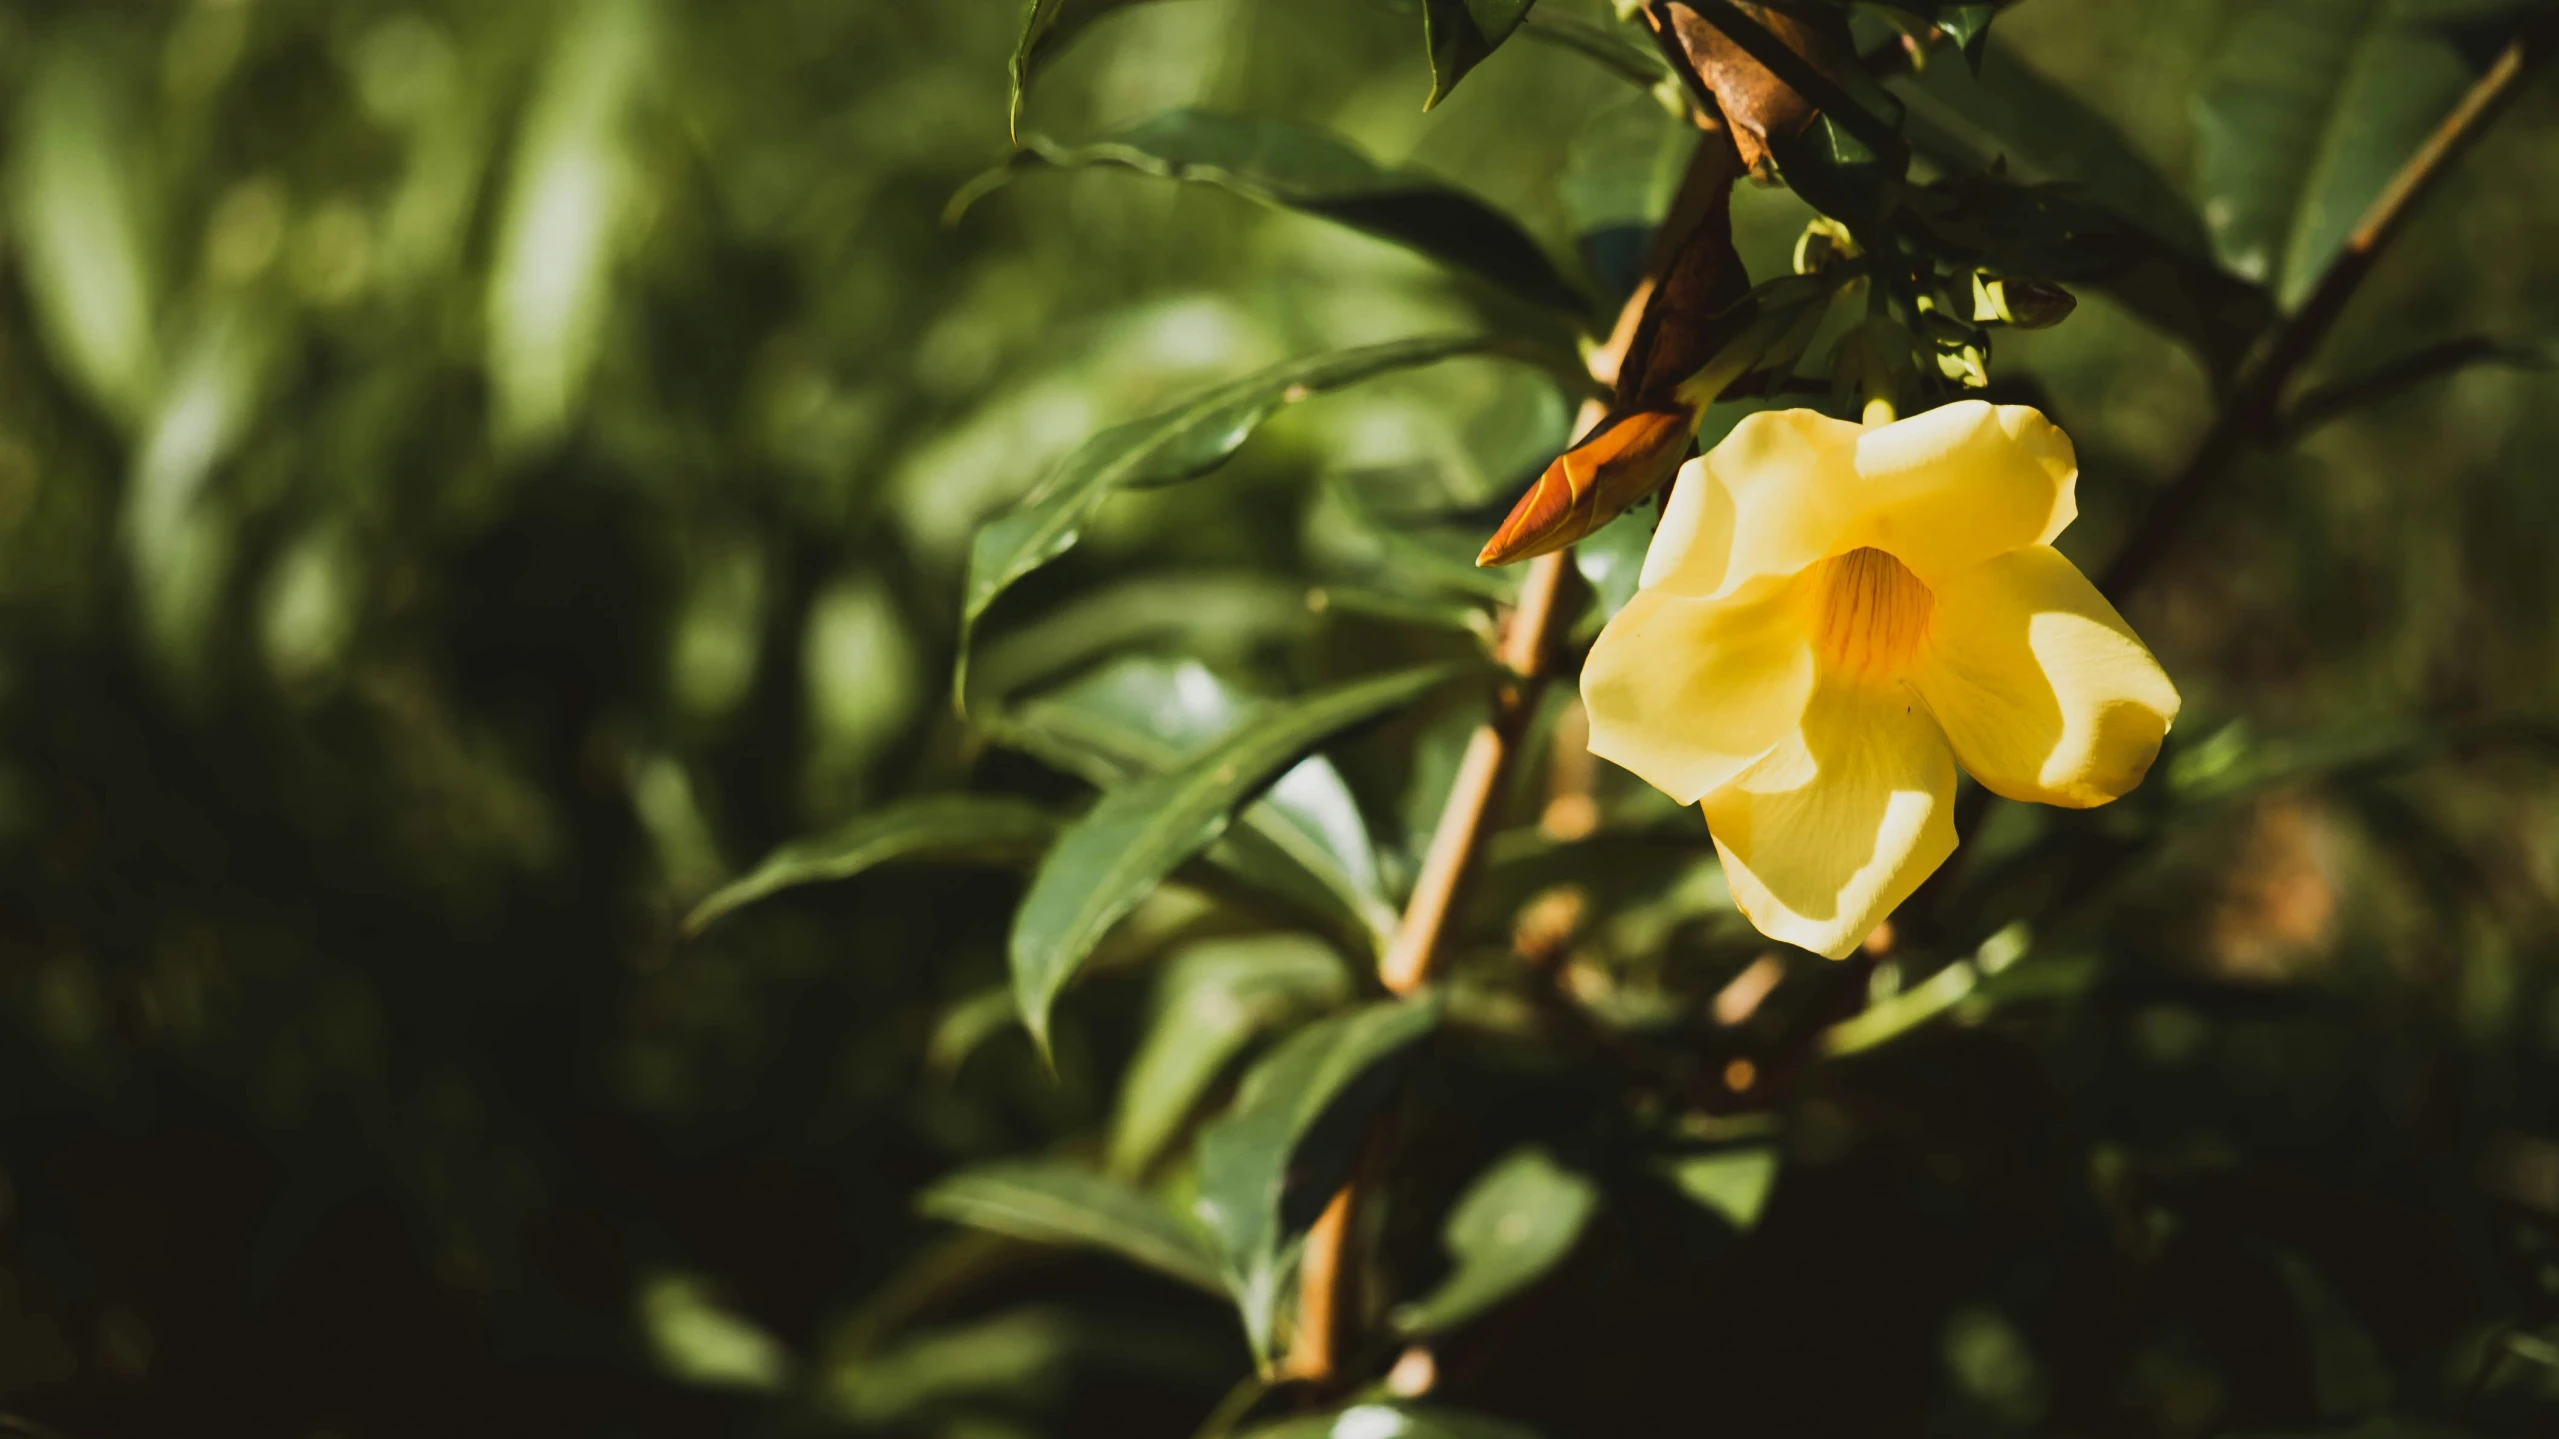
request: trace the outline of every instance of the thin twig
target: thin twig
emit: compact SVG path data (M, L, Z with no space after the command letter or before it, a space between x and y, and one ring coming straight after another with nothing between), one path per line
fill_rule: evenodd
M2521 90L2523 81L2559 48L2559 15L2546 15L2524 28L2377 196L2302 308L2280 326L2178 478L2163 492L2105 573L2100 589L2118 601L2145 580L2171 549L2222 472L2242 453L2276 436L2283 394L2298 370L2314 355L2383 251L2403 229L2421 201Z
M1472 734L1397 931L1380 961L1380 982L1394 995L1410 995L1431 982L1443 951L1446 931L1496 816L1498 799L1541 696L1563 611L1558 603L1570 557L1567 549L1530 560L1517 602L1503 628L1496 655L1506 674L1489 720ZM1310 1230L1301 1249L1299 1311L1285 1373L1321 1392L1338 1382L1354 1265L1347 1250L1365 1194L1385 1164L1383 1127L1383 1120L1353 1177ZM1722 135L1709 133L1672 208L1672 224L1693 223L1710 209L1696 195L1717 185L1729 187L1741 172L1738 155ZM1611 340L1590 358L1592 375L1614 377L1637 324L1622 315ZM1586 400L1573 432L1582 433L1608 413L1604 400ZM1630 310L1647 304L1654 287L1643 283L1627 301ZM1656 241L1656 265L1679 248Z

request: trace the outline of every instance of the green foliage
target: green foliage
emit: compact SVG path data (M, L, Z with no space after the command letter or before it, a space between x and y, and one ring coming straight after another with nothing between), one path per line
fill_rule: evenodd
M1034 1041L1046 1052L1054 1000L1104 934L1171 872L1224 834L1236 811L1312 747L1416 698L1452 678L1450 669L1430 667L1350 683L1272 706L1163 772L1111 789L1085 816L1066 829L1040 865L1015 919L1008 951L1017 1000Z
M1219 1271L1192 1228L1149 1194L1116 1179L1063 1165L1005 1163L977 1167L946 1176L917 1196L918 1209L924 1214L1040 1244L1091 1246L1107 1250L1184 1283L1220 1292Z
M1582 647L1634 589L1659 510L1640 504L1573 547L1542 687L1490 671L1523 578L1472 557L1599 388L1585 377L1704 143L1693 93L1634 5L1607 0L741 5L675 0L0 7L0 1215L0 1426L54 1433L1180 1435L1597 1439L1625 1434L2535 1434L2554 1422L2559 926L2547 839L2559 807L2559 573L2549 562L2558 113L2546 75L2510 92L2279 385L2249 396L2356 224L2518 33L2549 53L2548 6L2447 0L1724 4L1844 26L1828 109L1731 202L1751 295L1694 376L1704 446L1756 407L1923 408L1974 390L2051 414L2077 446L2081 518L2062 541L2092 575L2200 469L2166 562L2120 599L2187 699L2146 784L2084 814L1965 796L1957 861L1896 914L1890 950L1832 963L1766 943L1740 915L1699 818L1588 756L1571 690ZM1420 993L1380 984L1468 748L1497 716L1521 733ZM1292 1368L1309 1230L1354 1175L1342 1338L1325 1382Z
M1449 1213L1443 1238L1455 1267L1446 1282L1396 1315L1396 1328L1407 1334L1428 1334L1454 1328L1531 1285L1568 1255L1597 1204L1596 1187L1532 1147L1513 1152L1481 1176Z
M686 929L697 934L725 914L777 892L801 885L850 879L882 863L918 858L1011 862L1038 856L1059 833L1059 821L1045 810L1012 797L991 795L920 796L864 814L829 834L794 841L776 849L746 874L704 898L686 919Z
M1429 1035L1442 1017L1436 1001L1385 1001L1307 1025L1264 1058L1245 1078L1230 1112L1201 1130L1198 1146L1198 1216L1212 1238L1226 1283L1234 1295L1255 1355L1268 1363L1281 1287L1296 1242L1351 1173L1367 1124L1386 1098L1377 1081L1390 1073L1384 1067Z
M1527 302L1580 315L1589 302L1518 223L1485 202L1445 183L1381 167L1353 146L1322 131L1274 120L1227 117L1188 109L1160 114L1109 138L1082 146L1065 146L1033 135L1013 164L1036 163L1063 169L1113 165L1164 179L1213 186L1269 205L1317 216L1407 247L1476 276Z
M2298 306L2391 178L2456 101L2469 78L2448 38L2420 18L2425 6L2395 0L2286 0L2251 11L2237 26L2197 98L2197 170L2200 196L2219 259L2237 274L2269 285L2283 308Z

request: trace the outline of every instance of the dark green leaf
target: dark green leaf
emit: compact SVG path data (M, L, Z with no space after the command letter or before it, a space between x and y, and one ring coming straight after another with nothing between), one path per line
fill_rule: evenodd
M1217 1293L1224 1289L1215 1260L1184 1218L1145 1191L1117 1179L1060 1164L1011 1162L981 1166L949 1175L918 1195L917 1210L929 1216L1041 1244L1091 1248L1112 1252L1174 1279Z
M1012 974L1026 1026L1044 1050L1054 998L1106 931L1164 877L1224 833L1238 807L1309 750L1344 730L1416 699L1454 674L1452 667L1433 666L1355 682L1274 706L1170 770L1114 789L1062 836L1042 864L1015 919L1009 947Z
M1350 976L1340 957L1331 948L1307 937L1283 934L1203 941L1178 954L1161 974L1154 1014L1123 1078L1109 1144L1111 1170L1133 1175L1150 1164L1228 1064L1261 1031L1296 1016L1336 1006L1351 997Z
M1445 1333L1537 1281L1572 1250L1598 1201L1598 1190L1587 1178L1557 1165L1542 1149L1518 1149L1480 1176L1452 1210L1443 1229L1443 1241L1455 1264L1454 1272L1430 1295L1396 1314L1397 1329L1413 1335Z
M1515 31L1533 6L1535 0L1424 0L1424 29L1433 72L1433 88L1424 108L1429 110L1445 99L1461 79Z
M1632 23L1611 23L1570 14L1548 12L1532 16L1520 31L1525 37L1578 53L1646 90L1675 79L1674 72L1642 30ZM1669 114L1657 100L1652 104L1657 113Z
M1002 591L1073 547L1094 511L1118 489L1179 483L1207 474L1229 459L1268 416L1283 406L1396 369L1417 367L1464 355L1518 353L1508 342L1484 336L1439 336L1391 342L1294 361L1205 392L1164 411L1103 431L1074 450L1019 507L982 527L971 543L954 696L965 698L967 647L975 625Z
M1368 1123L1389 1092L1382 1083L1384 1065L1432 1032L1441 1017L1437 999L1381 1002L1304 1028L1257 1064L1245 1079L1231 1112L1203 1130L1199 1141L1197 1212L1211 1238L1257 1357L1269 1356L1274 1313L1289 1252L1320 1210L1347 1179Z
M1032 135L1014 161L1066 168L1115 165L1162 178L1212 185L1263 203L1326 218L1466 271L1523 300L1581 318L1590 302L1516 222L1481 198L1428 177L1383 168L1353 146L1325 132L1277 120L1221 116L1188 109L1165 112L1098 143L1073 147Z
M1106 789L1169 770L1242 724L1267 702L1238 690L1196 661L1132 655L988 722L997 738ZM1336 768L1320 754L1301 761L1242 812L1239 826L1210 849L1209 859L1273 895L1342 917L1375 945L1395 924L1362 813Z
M793 841L776 849L746 875L720 888L701 902L687 918L686 930L696 934L727 913L789 887L850 878L878 864L905 859L964 860L1009 863L1036 857L1055 838L1062 822L1030 801L1000 795L948 794L913 797L858 817L829 834Z
M2270 285L2280 306L2289 311L2305 299L2365 211L2463 91L2470 78L2457 52L2438 30L2417 21L2415 0L2266 0L2240 11L2197 98L2197 181L2216 254L2235 273Z
M1909 108L1906 128L1918 150L1958 177L1999 176L2034 199L2041 214L1988 214L1976 203L1966 206L1966 219L2015 245L2019 219L2046 223L2088 258L2074 275L2046 261L1998 257L1998 264L2048 278L2092 280L2155 325L2189 340L2219 369L2230 369L2272 316L2271 300L2255 286L2227 275L2213 262L2205 226L2175 186L2132 147L2114 123L1995 43L1987 47L1977 76L1953 66L1933 66L1896 83ZM1955 189L1956 199L1975 202L1989 197L1979 187ZM2104 212L2111 225L2071 212L2091 207Z

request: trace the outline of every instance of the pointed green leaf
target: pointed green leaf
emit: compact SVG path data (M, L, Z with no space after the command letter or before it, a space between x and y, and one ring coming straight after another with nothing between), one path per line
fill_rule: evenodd
M1397 1330L1412 1335L1439 1333L1454 1328L1534 1283L1570 1253L1598 1202L1598 1189L1584 1176L1560 1167L1540 1148L1525 1147L1508 1155L1478 1178L1451 1212L1442 1233L1445 1246L1456 1263L1453 1272L1430 1296L1397 1312Z
M1034 0L1029 7L1009 65L1010 91L1008 102L1008 131L1018 140L1028 86L1036 69L1063 47L1090 22L1106 14L1141 3L1146 0Z
M1236 810L1302 755L1342 731L1416 699L1457 672L1450 666L1432 666L1351 683L1275 706L1164 773L1115 788L1063 835L1044 861L1015 919L1009 948L1013 978L1026 1025L1044 1049L1054 998L1108 929L1162 879L1225 832Z
M1059 557L1078 541L1083 526L1108 496L1119 489L1180 483L1210 473L1234 454L1266 418L1286 405L1396 369L1418 367L1461 356L1524 353L1513 343L1489 336L1436 336L1390 342L1293 361L1205 392L1160 413L1104 431L1073 451L1021 506L984 526L973 539L967 573L954 697L965 698L967 649L975 626L997 597L1017 581Z
M1252 1068L1229 1113L1203 1130L1198 1143L1198 1216L1207 1230L1257 1356L1268 1358L1281 1283L1292 1246L1348 1177L1370 1118L1389 1095L1380 1083L1359 1081L1384 1074L1382 1067L1433 1031L1442 1014L1436 998L1378 1003L1302 1029Z
M1131 655L986 722L996 738L1105 789L1166 771L1230 732L1267 704L1238 690L1196 661ZM1209 858L1263 891L1347 921L1353 931L1380 945L1397 922L1359 806L1332 762L1317 754L1299 762L1242 812L1239 826L1210 849Z
M1424 108L1429 110L1445 99L1461 79L1514 32L1527 15L1535 0L1425 0L1423 11L1426 43L1433 71L1433 87Z
M2239 12L2196 99L2196 176L2216 254L2236 274L2270 284L2281 307L2291 310L2307 297L2364 212L2458 98L2470 79L2457 51L2440 31L2419 21L2419 0L2267 0Z
M1029 801L1001 795L946 794L911 797L858 817L828 834L793 841L776 849L747 874L709 895L687 916L686 931L696 935L727 913L789 887L851 878L881 863L914 858L1009 863L1036 857L1057 836L1061 821Z
M1190 1223L1151 1194L1121 1180L1056 1163L1006 1162L975 1167L943 1178L917 1196L917 1210L926 1215L1036 1243L1097 1249L1116 1254L1175 1279L1218 1294L1223 1288L1216 1263Z
M1119 1174L1136 1174L1152 1162L1231 1060L1262 1031L1302 1015L1336 1006L1351 997L1351 977L1334 950L1306 936L1278 934L1204 941L1180 953L1162 972L1153 1017L1122 1081L1109 1144L1109 1168Z
M1224 116L1183 109L1161 113L1102 141L1076 147L1032 135L1012 164L1075 168L1103 165L1123 167L1160 178L1211 185L1268 205L1314 215L1399 245L1476 276L1525 301L1582 319L1590 303L1521 226L1490 203L1461 189L1421 175L1384 168L1351 144L1326 132L1278 120Z

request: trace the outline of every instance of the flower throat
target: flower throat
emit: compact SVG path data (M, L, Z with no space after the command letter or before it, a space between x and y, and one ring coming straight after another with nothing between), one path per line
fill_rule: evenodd
M1824 560L1814 571L1817 616L1814 629L1821 655L1831 673L1868 681L1887 681L1899 677L1916 657L1928 631L1935 602L1931 591L1892 554L1870 547L1862 547Z

